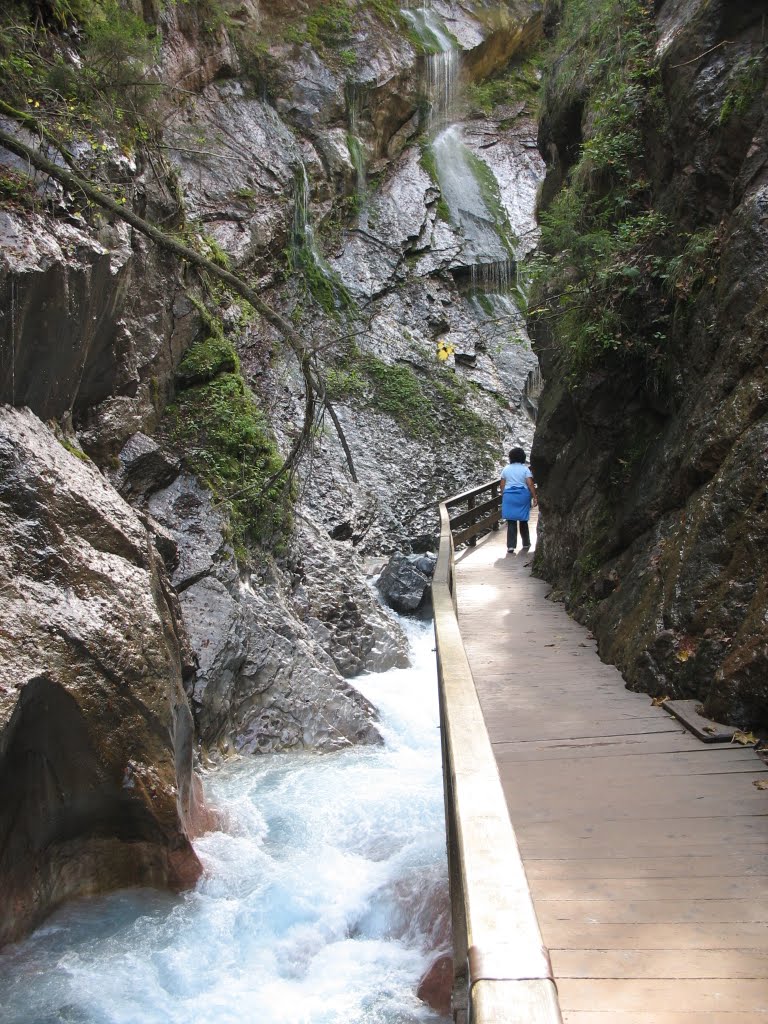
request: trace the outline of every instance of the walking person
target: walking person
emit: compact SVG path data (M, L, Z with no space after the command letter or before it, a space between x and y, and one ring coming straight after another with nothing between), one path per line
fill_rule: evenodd
M537 506L538 502L533 476L525 461L525 451L520 448L513 448L509 453L509 464L502 470L500 482L502 489L502 518L507 519L507 552L514 552L517 544L517 529L519 525L524 550L530 547L529 519L531 506Z

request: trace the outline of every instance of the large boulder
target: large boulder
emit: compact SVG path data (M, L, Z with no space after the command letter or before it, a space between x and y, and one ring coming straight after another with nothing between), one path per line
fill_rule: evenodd
M65 898L136 884L182 888L195 883L201 868L187 835L193 800L193 722L181 682L185 664L190 668L185 639L169 582L149 529L89 461L69 450L29 411L4 406L0 408L0 738L0 879L4 908L0 929L0 942L16 939Z
M427 554L419 555L406 555L398 553L392 556L380 576L376 584L385 602L395 610L402 614L413 614L423 609L428 603L431 593L431 583L436 561L435 557Z

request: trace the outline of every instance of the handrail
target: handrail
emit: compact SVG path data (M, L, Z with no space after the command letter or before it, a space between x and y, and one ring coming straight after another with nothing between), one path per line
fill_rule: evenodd
M454 540L448 508L493 486L489 484L440 503L440 545L432 586L438 670L449 870L454 946L454 987L453 1010L455 1024L563 1024L548 952L542 940L525 872L510 819L496 764L458 624L454 572Z
M463 526L462 530L454 534L454 544L467 542L471 546L475 546L478 534L485 533L490 529L497 530L500 519L500 500L499 491L500 481L497 479L449 498L444 503L447 508L455 508L466 503L467 509L450 519L452 532ZM477 505L476 498L488 492L488 499Z

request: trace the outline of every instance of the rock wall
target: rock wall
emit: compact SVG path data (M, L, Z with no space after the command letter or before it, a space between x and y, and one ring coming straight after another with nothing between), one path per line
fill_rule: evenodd
M152 884L183 888L195 883L201 869L188 837L194 826L195 796L192 774L194 738L193 722L182 683L193 671L192 655L174 594L150 529L107 483L94 465L70 452L31 412L0 407L0 605L3 625L0 634L0 882L4 896L0 943L17 937L64 899L130 884Z
M543 173L530 108L505 85L481 108L462 92L517 63L540 36L540 4L435 3L434 16L450 50L436 54L412 33L398 7L359 2L345 19L322 4L243 3L224 24L204 0L186 4L143 3L140 13L161 41L146 82L158 90L137 143L94 109L72 127L67 142L78 168L141 215L246 278L306 341L344 434L352 465L327 414L313 425L311 449L288 482L293 525L278 540L232 518L233 498L206 469L220 456L203 428L193 441L179 439L180 362L195 344L227 346L226 371L252 400L260 429L287 454L304 422L305 382L283 338L237 299L116 218L97 215L76 196L0 148L0 399L4 406L0 442L23 489L3 488L13 602L3 607L34 637L11 658L0 782L29 763L26 793L46 793L2 861L18 909L6 937L17 934L65 896L132 882L179 885L194 880L192 747L203 758L380 741L375 711L348 682L357 674L406 663L405 642L392 615L379 604L366 573L367 556L433 547L436 500L494 473L509 443L532 439L523 394L534 360L516 297L516 262L535 244L534 198ZM471 216L448 200L450 171L436 148L436 136L447 125L472 205ZM48 42L66 66L88 39L87 24L62 35L53 24ZM450 106L433 92L435 59L454 68ZM3 116L1 127L55 155L38 134ZM24 555L27 497L43 532ZM51 707L69 723L66 739L51 728ZM29 801L9 804L4 827ZM70 113L44 109L46 126ZM208 369L197 383L215 382L219 368ZM40 421L51 421L69 452ZM23 867L21 845L34 851Z
M621 668L630 687L658 695L700 698L709 716L749 728L768 728L768 628L766 482L767 439L765 270L768 257L764 9L762 5L668 1L655 4L655 55L659 105L653 123L643 122L643 160L636 173L649 177L648 204L664 219L666 238L653 243L642 281L663 272L667 282L628 319L628 334L640 340L658 315L665 338L651 364L609 351L574 378L565 343L540 318L535 341L544 377L533 459L541 490L542 536L535 567L598 637L601 656ZM539 142L550 166L544 194L552 203L600 118L586 93L558 82L556 66ZM670 251L670 238L678 231L686 248Z

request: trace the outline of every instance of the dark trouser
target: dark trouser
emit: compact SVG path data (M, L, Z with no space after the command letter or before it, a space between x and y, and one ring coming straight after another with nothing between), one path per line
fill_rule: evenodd
M517 542L517 533L518 521L514 520L507 520L507 548L512 549L516 548ZM529 522L525 521L519 521L520 533L523 546L530 546Z

